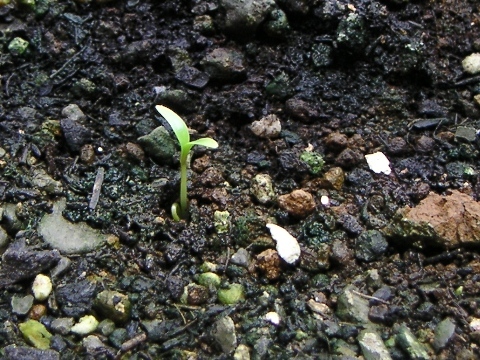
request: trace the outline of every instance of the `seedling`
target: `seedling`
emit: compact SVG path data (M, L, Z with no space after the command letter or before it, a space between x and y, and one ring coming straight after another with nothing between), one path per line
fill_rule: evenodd
M216 141L210 138L202 138L194 141L190 141L190 135L187 127L182 118L173 111L165 106L157 105L156 109L169 124L178 140L181 148L180 159L180 173L181 177L180 182L180 198L178 203L174 203L171 208L172 216L176 222L188 217L187 179L187 157L194 145L199 145L211 148L217 148L218 144Z

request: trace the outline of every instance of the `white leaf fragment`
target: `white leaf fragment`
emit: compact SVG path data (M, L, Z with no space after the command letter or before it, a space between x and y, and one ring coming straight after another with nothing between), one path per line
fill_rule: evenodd
M383 173L390 176L391 172L390 163L386 156L381 152L376 152L376 153L365 155L365 158L367 162L369 167L373 172L378 173Z
M276 242L276 249L280 257L288 263L292 264L297 261L300 256L300 247L295 237L294 237L286 230L279 226L275 224L270 223L266 225L270 232L272 237Z

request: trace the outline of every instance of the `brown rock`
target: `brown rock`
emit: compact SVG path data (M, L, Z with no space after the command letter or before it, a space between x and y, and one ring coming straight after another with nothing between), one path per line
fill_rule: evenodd
M364 160L364 156L358 150L354 150L349 148L347 148L340 153L336 159L336 163L341 166L344 167L352 167L360 163Z
M307 102L300 99L292 98L287 100L285 104L287 113L293 117L301 121L305 122L309 122L314 119L318 117L318 112Z
M45 305L41 304L35 304L31 309L29 313L29 318L36 320L40 320L40 318L47 314L47 309Z
M342 134L338 132L334 132L334 133L329 134L325 140L325 144L329 149L334 150L342 150L347 147L348 143L348 137L344 134Z
M423 135L417 140L416 145L416 150L419 152L424 153L428 153L432 151L434 149L435 141L433 138L428 137L424 135Z
M297 218L304 218L310 214L315 210L315 202L313 196L309 193L303 190L299 189L293 191L289 194L278 196L279 207L286 211L291 215Z
M205 303L208 299L209 293L207 288L201 285L193 285L188 287L187 294L187 303L190 305L200 305Z
M329 170L324 174L324 178L334 189L339 190L342 188L344 183L345 177L344 171L339 167L334 167Z
M387 235L412 241L420 240L424 245L436 245L447 249L456 248L466 245L480 245L480 204L471 197L454 189L450 195L442 196L432 192L414 208L407 207L399 210L393 222L386 230Z
M260 270L265 274L266 278L270 280L274 280L279 278L281 273L280 264L280 258L276 250L271 249L267 249L261 253L257 257L257 262L256 267Z
M393 155L400 155L405 154L408 150L408 145L406 141L401 137L396 137L392 139L391 139L388 144L388 154Z

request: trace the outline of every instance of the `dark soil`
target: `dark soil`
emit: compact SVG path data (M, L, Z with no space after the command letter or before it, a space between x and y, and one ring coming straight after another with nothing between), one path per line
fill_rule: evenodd
M432 191L443 195L456 188L478 199L479 142L455 136L460 125L474 132L479 128L480 109L472 97L480 93L480 78L464 74L461 60L480 49L479 8L477 1L365 1L277 0L275 7L287 15L289 27L273 34L267 30L273 15L267 15L255 29L228 29L225 9L214 1L40 1L33 7L17 2L0 8L0 225L6 234L4 251L20 240L26 243L25 269L9 268L7 255L2 258L0 290L0 355L22 360L8 345L32 346L20 333L19 324L35 318L54 334L49 355L63 359L99 359L228 358L234 353L218 343L218 320L228 315L235 325L236 344L245 344L253 359L369 358L359 345L359 332L373 326L394 359L424 358L401 344L398 335L407 326L432 359L478 359L479 333L469 325L480 316L479 256L477 247L448 250L416 246L388 238L388 245L369 258L356 245L359 238L386 227L399 208L416 205ZM210 136L220 143L218 150L194 149L189 183L190 219L175 223L169 209L179 195L178 153L167 159L149 151L139 139L163 123L154 108L158 103L170 107L185 119L194 137ZM110 236L108 244L86 254L58 254L38 235L37 224L59 198L67 199L64 217L75 223L84 222ZM108 318L93 302L102 290L113 290L128 296L133 306L129 318L118 323L114 333L94 331L102 346L89 346L85 336L52 331L54 319L94 315L99 322ZM312 194L317 208L307 216L293 216L274 199L263 204L251 194L252 181L257 174L269 174L277 197L302 188ZM292 265L275 258L271 275L258 264L257 255L275 246L265 225L270 222L280 224L299 240L303 257ZM232 305L222 303L214 286L198 286L181 300L186 285L198 283L198 276L208 268L221 277L220 289L239 283L244 289L244 300ZM46 301L35 300L32 309L23 315L12 313L12 298L32 294L32 280L38 272L51 276L54 290ZM357 300L370 300L368 322L339 315L339 300L352 285ZM227 64L226 74L217 74L206 60L215 48L240 53L242 70ZM248 125L273 113L282 123L281 135L272 139L255 137ZM370 172L363 155L383 151L391 161L392 175ZM326 164L318 174L299 159L307 147L322 155ZM364 27L349 29L350 41L339 41L338 33L351 13L359 14ZM33 178L39 168L62 185L60 190L41 189ZM447 318L453 321L455 330L444 344L437 345L439 324ZM336 188L324 180L324 174L336 166L343 170L346 181ZM75 103L87 117L79 121L67 120L63 108ZM100 167L105 173L97 204L91 202L93 189ZM17 53L9 46L17 36L30 43L23 54ZM214 219L219 210L230 213L225 232ZM230 261L239 249L247 249L249 259L243 264ZM279 326L264 319L269 311L280 314ZM72 261L61 273L58 269L60 259ZM474 169L473 173L457 172L458 164ZM308 302L313 299L325 312L316 312ZM44 250L50 256L46 262L35 257ZM329 196L330 206L322 206L320 196ZM45 359L45 353L33 352L32 358ZM69 299L68 286L80 293Z

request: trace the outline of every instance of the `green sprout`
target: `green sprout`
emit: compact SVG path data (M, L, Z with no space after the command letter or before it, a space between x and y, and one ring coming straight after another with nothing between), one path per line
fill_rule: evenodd
M181 177L180 184L180 199L178 203L174 203L171 208L173 220L179 221L188 217L187 179L187 157L194 145L199 145L211 148L217 148L218 144L216 141L210 138L202 138L194 141L190 141L190 135L187 127L182 118L169 108L157 104L156 109L169 124L178 140L181 148L180 159L180 173Z

